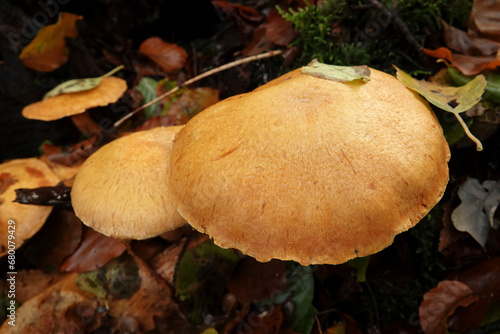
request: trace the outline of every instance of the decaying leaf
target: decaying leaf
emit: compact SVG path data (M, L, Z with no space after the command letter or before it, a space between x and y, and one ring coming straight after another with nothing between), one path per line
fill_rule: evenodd
M498 1L486 0L474 0L471 15L473 19L475 26L482 36L490 38L495 41L500 42L500 4Z
M321 63L315 59L306 66L302 67L302 73L317 77L334 81L339 82L349 82L355 80L361 80L365 82L370 81L370 69L366 66L342 66L330 65Z
M104 106L117 101L127 89L127 85L124 80L116 77L109 77L103 79L98 86L90 90L64 94L55 96L51 98L28 105L23 109L22 113L25 118L41 120L46 121L50 121L77 114L82 113L87 109L100 106Z
M500 221L493 218L500 202L500 182L488 180L481 185L477 179L470 178L461 185L458 194L462 202L452 213L451 218L456 229L460 231L467 232L480 244L484 247L491 227L496 229L500 225Z
M181 301L181 304L187 312L188 318L194 323L201 323L204 314L212 314L217 311L220 304L220 298L225 290L230 277L238 261L238 257L234 251L230 249L223 249L217 246L211 241L207 241L185 252L179 262L175 278L175 287L176 293Z
M106 264L110 260L120 256L126 249L125 245L120 241L103 235L88 228L85 228L83 234L82 241L78 249L70 256L65 260L60 269L61 271L76 272L81 273L86 271L93 270Z
M92 294L99 298L123 299L130 298L138 289L141 283L138 273L138 269L134 262L130 256L120 256L122 257L112 259L105 265L92 271L82 273L76 278L76 283L79 288Z
M488 72L484 74L486 80L485 93L483 99L491 101L500 104L500 75L494 72ZM449 67L448 72L451 78L456 84L461 85L465 85L475 78L472 76L467 76L461 73L456 68Z
M142 98L141 105L148 103L156 98L156 94L158 82L154 79L145 77L140 80L138 85L134 88L142 94ZM158 116L157 110L161 102L159 101L145 108L144 112L147 119L151 118L153 116Z
M164 42L161 38L157 37L151 37L146 40L141 44L139 48L139 52L145 55L157 63L164 71L169 72L174 72L181 69L184 65L187 58L187 54L185 50L175 44Z
M71 188L67 186L62 182L57 185L53 187L42 187L30 189L26 188L20 188L15 190L16 194L14 202L24 204L47 206L66 206L70 207L71 203L70 194Z
M486 85L486 81L483 75L479 75L464 86L456 87L452 87L444 86L430 82L415 79L403 71L396 67L398 79L409 88L415 91L424 97L429 102L443 110L448 112L453 113L464 129L468 137L475 142L477 146L477 150L482 150L482 144L469 130L459 113L464 112L472 107L481 100Z
M76 274L69 274L62 280L46 289L41 293L24 303L15 313L15 327L5 321L0 329L1 333L75 333L79 331L91 332L98 328L100 322L99 313L97 312L98 302L94 299L90 299L91 295L80 290L75 284Z
M41 206L25 205L13 202L16 197L15 190L19 188L32 188L50 186L54 186L59 183L59 179L45 163L35 158L28 159L20 159L7 162L0 165L0 178L4 180L1 187L3 190L0 194L0 256L7 254L10 240L10 248L18 248L23 244L25 240L30 238L42 227L52 210L51 206Z
M446 280L441 282L435 287L424 294L422 303L419 308L420 325L426 334L447 334L447 318L454 313L457 307L462 306L467 306L479 299L467 285L459 281L450 281Z
M93 78L74 79L62 83L57 86L48 92L44 95L43 100L55 96L66 93L71 93L89 90L95 88L101 83L102 79L108 77L112 75L124 67L123 65L117 67L111 71L99 77Z
M459 281L467 285L479 298L479 300L465 307L458 308L452 316L448 320L450 331L457 332L469 332L488 322L488 313L495 312L495 306L497 309L497 316L496 320L500 320L500 313L498 313L498 309L500 298L500 257L496 257L476 264L464 271L451 275L449 279Z
M449 65L456 68L466 75L475 75L487 70L493 70L500 66L500 60L497 55L499 49L500 35L500 18L498 14L500 7L498 1L484 0L474 0L472 8L472 18L474 23L467 32L449 26L442 20L446 47L441 47L435 50L425 49L422 50L429 56L445 60Z
M254 258L248 257L241 261L228 286L229 291L242 303L251 303L257 301L261 301L270 298L278 293L283 293L286 289L286 271L285 262L274 259L265 263L258 262Z
M19 57L27 67L42 72L49 72L59 67L67 61L68 48L66 47L65 38L70 37L75 38L78 33L75 23L83 17L69 13L60 13L58 22L53 25L49 25L39 30L37 35L22 51Z
M290 324L293 329L299 333L306 334L310 333L314 324L314 316L316 310L312 302L314 295L314 279L312 273L312 268L309 266L304 266L294 263L287 263L286 279L287 287L283 292L275 291L269 299L257 303L257 305L263 309L272 305L279 305L289 300L294 304L293 317Z

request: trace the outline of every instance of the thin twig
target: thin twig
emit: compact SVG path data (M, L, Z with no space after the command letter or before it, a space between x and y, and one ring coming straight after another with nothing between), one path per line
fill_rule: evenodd
M476 145L477 152L478 151L482 151L483 149L483 147L481 141L471 133L468 127L459 114L460 113L453 113L463 128L468 138L469 137Z
M319 334L323 334L321 327L321 325L318 317L316 316L318 315L314 315L314 320L315 318L318 329Z
M151 101L140 107L132 111L121 119L114 123L115 128L119 127L124 122L138 112L150 106L174 93L178 91L180 87L184 87L209 76L236 66L246 63L275 56L280 54L283 52L280 50L275 50L241 59L240 59L218 67L208 71L196 76L180 85L175 87L169 91L159 96Z

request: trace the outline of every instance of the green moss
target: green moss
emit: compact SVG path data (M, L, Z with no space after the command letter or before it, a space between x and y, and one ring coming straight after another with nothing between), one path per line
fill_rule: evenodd
M292 23L300 35L291 45L299 49L300 54L293 67L304 65L314 58L318 58L319 61L338 65L355 65L364 64L389 72L393 72L392 63L411 72L426 69L420 58L416 49L401 32L400 28L396 26L386 12L369 5L366 0L352 1L348 2L344 0L326 0L321 7L308 3L305 8L285 11L279 8L280 13L284 18ZM391 11L395 11L401 20L407 27L417 44L421 44L429 34L441 33L442 29L440 19L455 26L464 27L466 22L470 15L472 1L466 0L385 0L380 1Z

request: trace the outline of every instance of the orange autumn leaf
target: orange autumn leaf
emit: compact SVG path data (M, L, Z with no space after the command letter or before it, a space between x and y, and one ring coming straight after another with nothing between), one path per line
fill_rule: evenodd
M37 35L22 51L19 57L27 67L40 72L49 72L59 67L67 61L68 48L66 47L65 40L66 37L75 38L78 34L76 27L76 21L82 19L83 17L69 13L60 13L59 18L57 23L40 29Z
M126 246L118 239L110 238L91 229L85 228L83 234L82 240L78 249L63 262L60 268L60 271L67 272L75 272L80 273L104 266L110 260L118 257L126 250Z
M423 51L428 55L440 59L446 60L449 64L458 69L465 75L475 75L485 70L493 70L500 66L500 59L493 56L474 56L452 53L449 49L444 47L441 47L435 50L432 50L424 48Z
M164 71L169 72L173 72L178 70L182 68L187 58L187 54L185 50L175 44L164 42L161 38L157 37L151 37L142 43L139 48L139 52L145 55L151 59L159 65Z

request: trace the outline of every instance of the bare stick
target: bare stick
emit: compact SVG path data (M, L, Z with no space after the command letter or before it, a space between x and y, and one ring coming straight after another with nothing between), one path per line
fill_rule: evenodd
M478 151L482 151L483 149L483 147L481 141L471 133L468 127L459 114L454 112L455 113L453 113L463 128L465 132L465 133L476 145L477 152Z
M186 81L179 86L183 87L189 85L202 79L214 74L242 64L247 63L254 61L271 57L281 54L283 52L280 50L275 50L241 59L240 59L218 67L203 73L190 79ZM114 128L118 127L125 121L131 117L138 112L158 102L172 94L178 91L181 87L177 86L169 91L159 96L151 101L140 107L135 109L121 119L114 123Z

